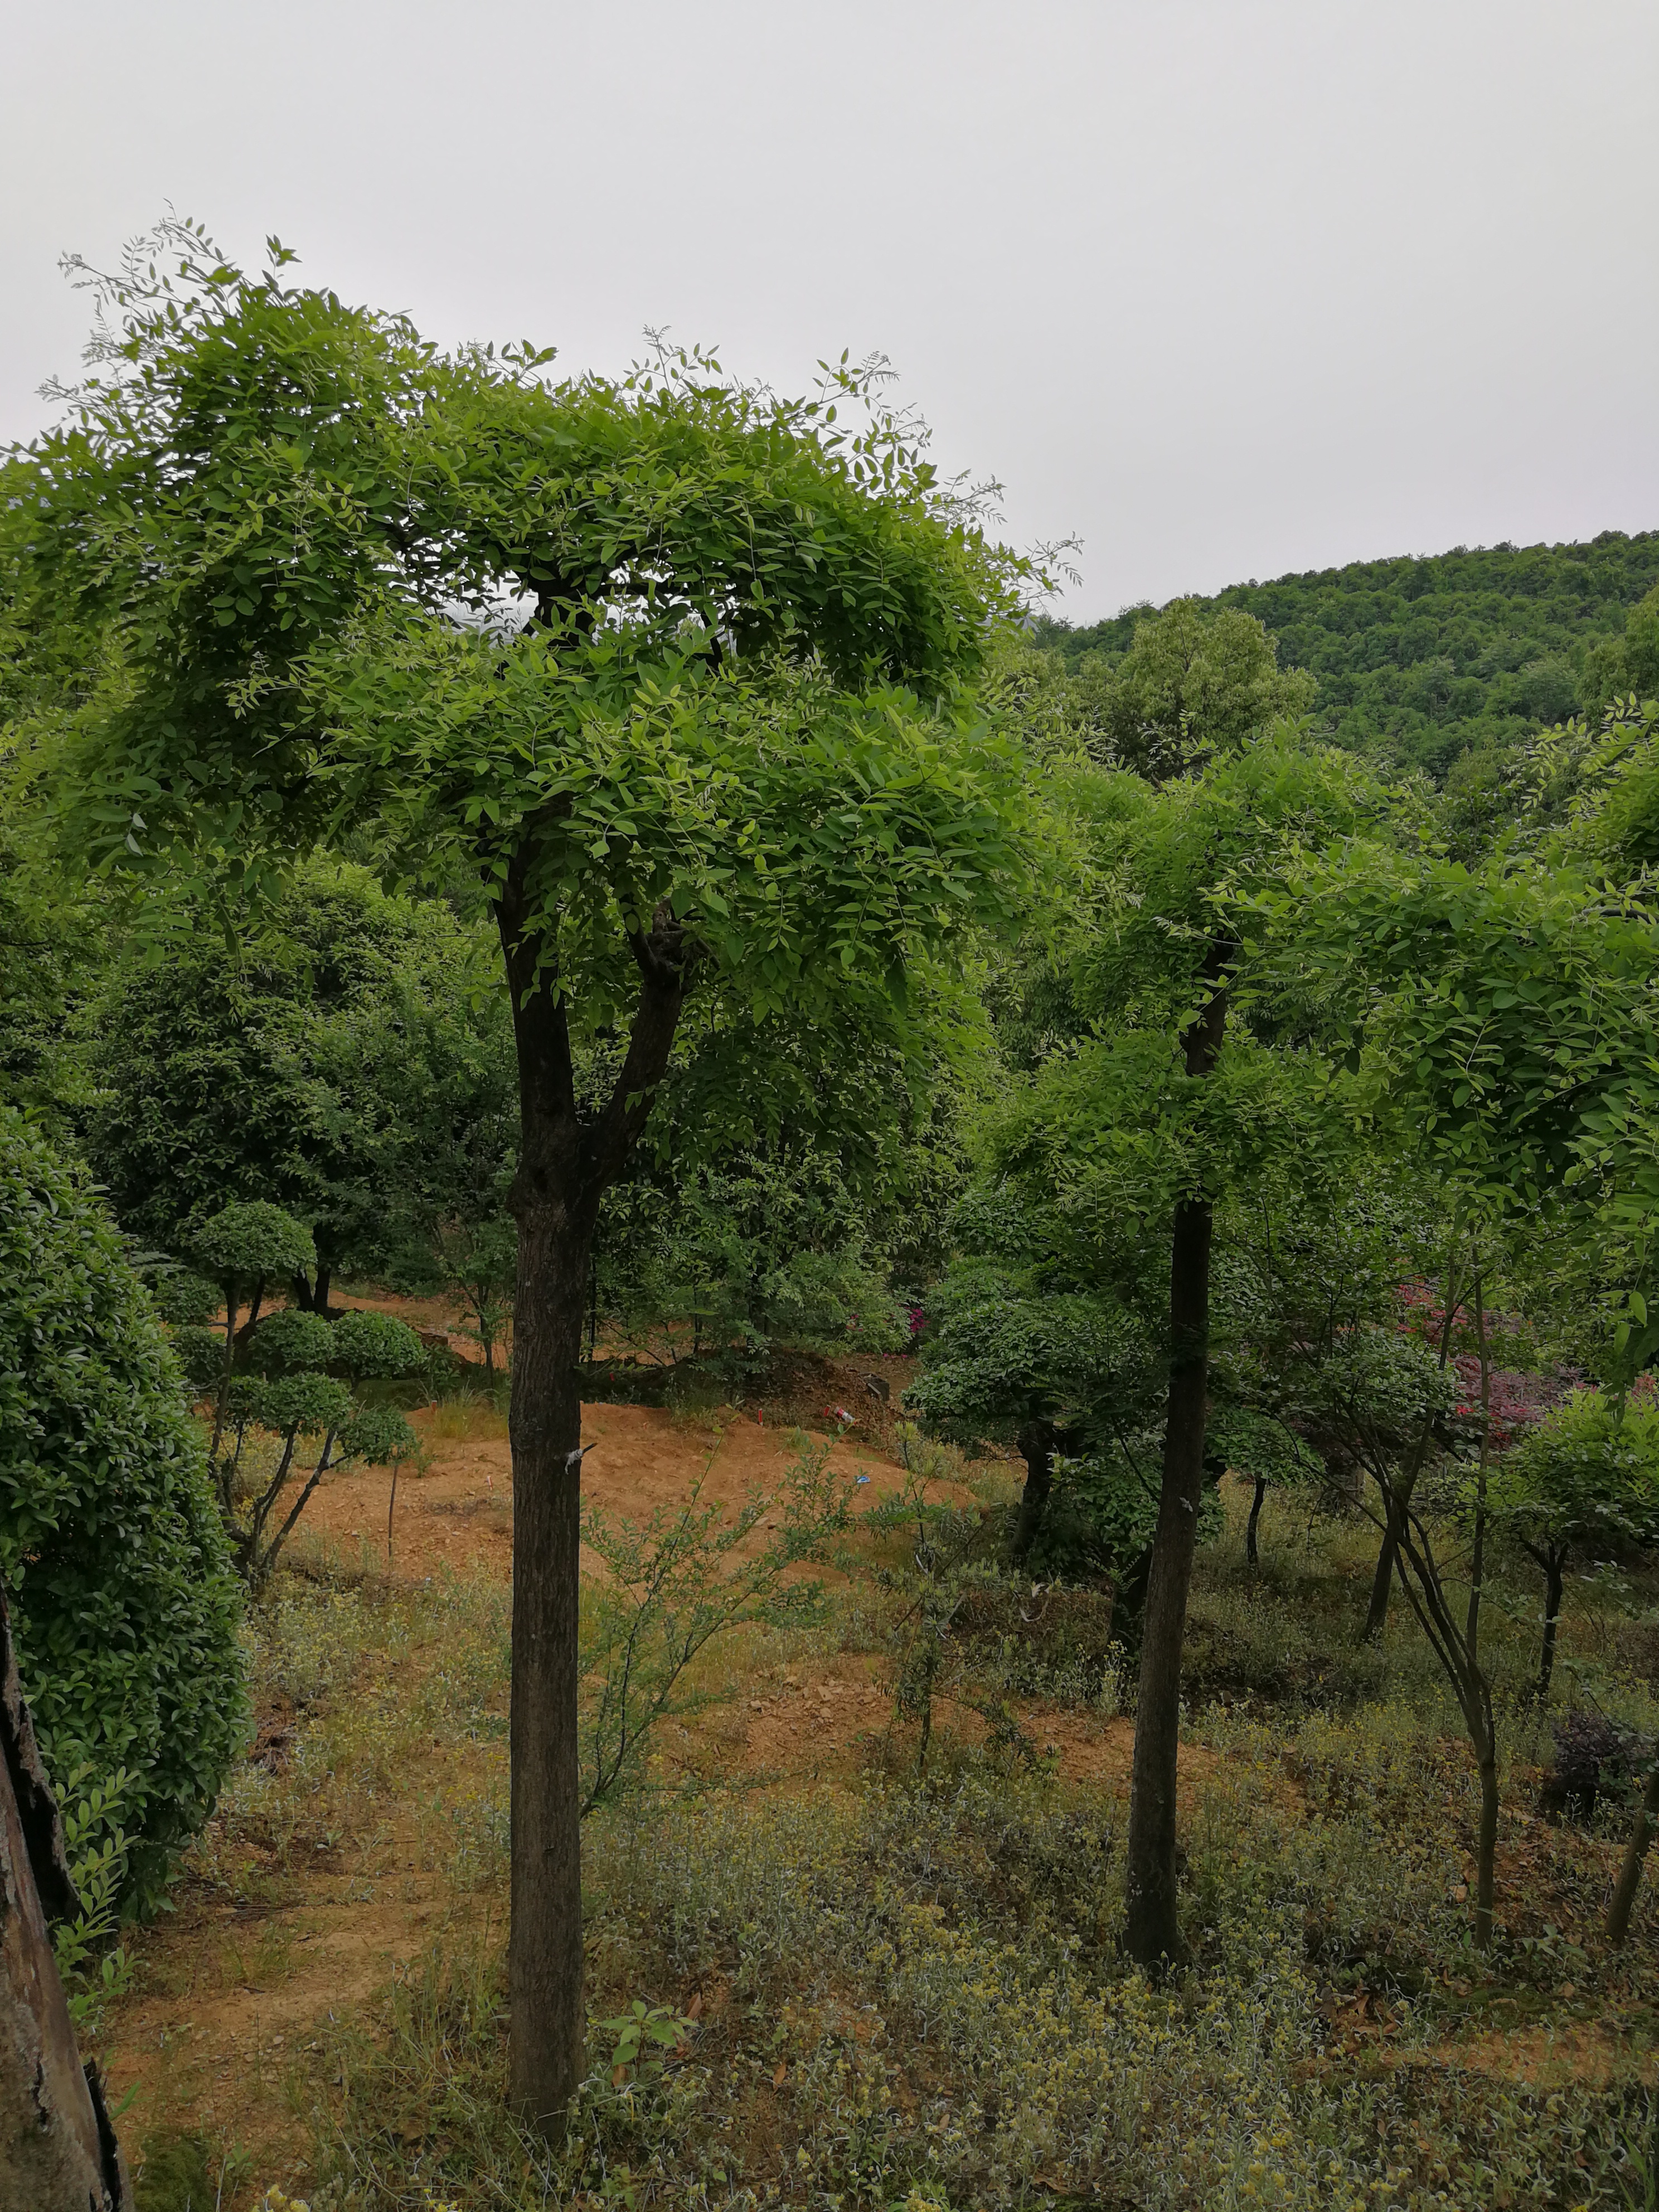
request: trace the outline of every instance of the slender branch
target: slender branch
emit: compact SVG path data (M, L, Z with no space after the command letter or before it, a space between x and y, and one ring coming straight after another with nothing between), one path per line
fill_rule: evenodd
M266 1491L254 1504L251 1511L250 1540L256 1546L270 1512L288 1477L299 1434L298 1425L287 1431L283 1450L276 1475Z
M305 1485L283 1526L273 1540L264 1557L262 1571L268 1573L274 1567L279 1553L325 1473L330 1469L329 1455L337 1431L331 1428L327 1432L318 1463Z
M649 1115L655 1092L665 1072L696 952L665 900L656 907L649 931L629 933L629 943L641 975L641 993L631 1027L628 1052L607 1105L584 1139L584 1182L596 1200L619 1173Z
M1473 1273L1480 1379L1481 1429L1475 1517L1465 1639L1471 1667L1477 1663L1486 1528L1486 1510L1490 1443L1490 1352L1486 1324L1483 1279L1478 1259Z
M210 1451L210 1463L216 1469L228 1399L234 1348L234 1334L238 1302L233 1287L226 1291L226 1317L225 1349L219 1387L216 1398L214 1426Z

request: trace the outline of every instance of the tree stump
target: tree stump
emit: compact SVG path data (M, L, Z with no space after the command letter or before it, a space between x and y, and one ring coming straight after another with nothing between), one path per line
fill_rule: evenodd
M80 1909L67 1865L61 1820L40 1757L15 1666L3 1589L0 1589L0 2212L131 2212L131 2191L94 2069L82 2066L48 1932L46 1913L72 1917Z

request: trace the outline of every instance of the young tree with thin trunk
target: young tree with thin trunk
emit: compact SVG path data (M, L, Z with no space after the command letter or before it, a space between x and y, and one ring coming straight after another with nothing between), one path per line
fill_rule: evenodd
M1337 838L1388 811L1389 799L1353 763L1320 750L1288 730L1252 742L1156 789L1137 776L1077 769L1056 781L1091 854L1097 892L1067 976L1079 1034L1037 1067L1030 1088L1012 1097L988 1146L991 1170L1054 1210L1095 1263L1097 1294L1120 1297L1155 1341L1161 1378L1157 1520L1144 1612L1127 1854L1125 1949L1153 1970L1178 1962L1185 1954L1177 1911L1176 1789L1182 1653L1200 1503L1212 1467L1208 1429L1218 1209L1268 1182L1286 1188L1322 1176L1344 1145L1341 1076L1261 995L1231 921L1231 902L1273 880L1305 842Z
M1402 852L1314 855L1251 915L1253 928L1267 918L1280 947L1255 939L1265 968L1299 975L1353 1024L1378 1110L1398 1115L1419 1158L1468 1225L1480 1222L1486 1243L1553 1223L1589 1240L1613 1232L1628 1255L1631 1272L1606 1357L1627 1385L1659 1345L1644 1289L1659 1196L1651 1068L1659 1048L1659 924L1561 848L1546 866L1500 855L1476 872ZM1493 1868L1499 1805L1492 1696L1478 1654L1486 1547L1492 1523L1491 1362L1476 1245L1467 1247L1475 1300L1481 1381L1481 1450L1473 1501L1468 1595L1461 1620L1430 1530L1409 1494L1382 1525L1396 1537L1399 1578L1459 1701L1481 1782L1474 1934L1484 1945L1493 1934ZM1447 1324L1458 1303L1448 1274Z
M1383 1504L1382 1530L1363 1633L1365 1643L1379 1643L1384 1633L1402 1532L1406 1528L1413 1498L1433 1442L1436 1415L1445 1409L1425 1390L1424 1406L1408 1448L1401 1456L1397 1449L1398 1428L1392 1437L1374 1418L1363 1419L1364 1439L1361 1455L1377 1483ZM1447 1375L1451 1344L1460 1311L1458 1238L1455 1227L1439 1291L1443 1301L1437 1366L1443 1379Z
M410 883L473 874L498 933L515 1039L520 1103L512 1436L515 1504L512 1749L511 2095L528 2120L554 2128L582 2074L584 2028L577 1727L581 1339L598 1207L640 1139L692 994L745 1019L787 1007L810 1020L847 1005L902 1036L910 963L1010 907L1022 872L1020 761L977 721L963 688L1013 598L1018 565L986 545L972 508L940 491L911 427L881 406L876 372L833 367L805 401L733 383L706 356L663 355L628 379L550 381L545 353L435 355L407 325L288 284L279 247L264 279L223 266L191 232L167 297L140 265L106 289L125 320L110 378L82 392L71 424L15 465L10 529L23 595L66 592L106 619L121 680L85 714L75 760L83 822L114 865L166 866L251 889L279 878L289 853L348 823L379 842L381 872ZM578 1087L578 1053L590 1047L600 1076Z
M1206 1464L1213 1206L1212 1192L1201 1186L1175 1200L1170 1236L1167 1398L1158 1518L1148 1585L1136 1716L1127 1859L1125 1945L1131 1955L1147 1966L1185 1956L1177 1912L1176 1791L1182 1652ZM1212 1079L1220 1059L1227 1012L1226 975L1230 946L1219 937L1212 940L1201 974L1209 991L1180 1037L1181 1064L1188 1084Z
M1624 1547L1659 1543L1659 1411L1645 1391L1639 1399L1613 1391L1577 1390L1508 1450L1498 1464L1490 1502L1496 1528L1516 1544L1536 1565L1545 1579L1537 1696L1547 1699L1553 1681L1567 1568L1573 1558L1605 1557Z

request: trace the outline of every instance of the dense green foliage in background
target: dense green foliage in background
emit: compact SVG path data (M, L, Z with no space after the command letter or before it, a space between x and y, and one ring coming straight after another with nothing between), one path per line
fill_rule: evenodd
M1314 714L1340 744L1443 776L1462 757L1486 749L1500 750L1579 710L1593 711L1626 689L1650 689L1653 672L1625 665L1626 619L1659 582L1659 533L1603 532L1588 544L1458 550L1431 557L1402 556L1234 586L1195 604L1201 611L1238 610L1258 618L1276 642L1280 666L1307 670L1318 680ZM1036 625L1036 639L1079 669L1094 655L1112 668L1128 653L1136 627L1152 610L1144 604L1086 627L1046 618Z
M20 1668L52 1778L70 1804L108 1790L110 1822L131 1840L130 1881L141 1896L155 1893L170 1846L184 1840L207 1815L240 1736L244 1708L238 1601L208 1480L201 1433L191 1416L177 1362L109 1220L86 1186L15 1113L0 1106L0 1572L12 1596Z
M118 961L91 996L77 1024L91 1103L83 1117L87 1152L125 1227L155 1245L182 1250L202 1221L230 1200L275 1202L306 1218L323 1276L420 1274L441 1223L499 1212L511 1167L516 1109L507 1008L492 986L490 938L461 923L441 900L387 897L363 871L326 860L307 866L242 943L228 945L208 912L181 901L156 954Z
M1474 1937L1493 1942L1501 1719L1479 1635L1488 1539L1546 1572L1538 1696L1549 1692L1565 1565L1647 1540L1642 1516L1562 1510L1563 1460L1517 1452L1493 1412L1489 1320L1528 1338L1540 1406L1585 1374L1609 1436L1659 1345L1659 935L1646 902L1659 828L1659 536L1371 563L1140 609L1085 630L1029 616L1030 565L983 541L980 507L941 489L872 368L829 367L811 401L730 383L705 356L662 353L621 382L550 380L543 354L435 354L404 324L312 292L222 266L179 225L179 287L135 269L100 289L124 321L64 428L8 463L0 504L0 1088L89 1162L124 1231L204 1271L170 1277L176 1351L216 1400L210 1451L223 1525L258 1596L313 1487L342 1453L396 1467L412 1432L348 1384L441 1370L396 1322L330 1310L329 1281L450 1288L512 1371L514 1480L512 2097L538 2125L566 2102L583 2068L577 1716L581 1400L619 1352L670 1367L689 1352L744 1393L777 1349L880 1352L924 1324L911 1409L955 1442L1017 1448L1025 1488L933 1540L916 1429L898 1430L917 1537L895 1683L925 1765L945 1639L1037 1578L1097 1607L1139 1678L1124 1935L1145 1966L1182 1960L1176 1779L1188 1587L1228 1471L1251 1482L1245 1559L1260 1569L1268 1492L1376 1523L1368 1637L1402 1591L1464 1719L1480 1782ZM149 1844L166 1844L209 1801L238 1690L191 1604L231 1613L174 1368L84 1184L25 1170L12 1364L88 1428L85 1449L23 1402L0 1570L19 1577L49 1746L93 1759ZM184 1502L193 1576L106 1512ZM85 1218L115 1319L57 1246ZM172 1709L214 1691L224 1710L194 1714L182 1770ZM132 1560L160 1615L121 1630ZM88 1567L46 1577L62 1523Z

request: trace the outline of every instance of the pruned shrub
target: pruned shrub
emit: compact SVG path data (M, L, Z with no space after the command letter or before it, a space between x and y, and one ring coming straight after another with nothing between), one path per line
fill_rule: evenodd
M94 1193L15 1113L0 1109L0 1571L12 1595L20 1668L50 1771L60 1785L78 1772L92 1784L127 1777L108 1814L131 1845L123 1892L129 1899L154 1900L171 1850L205 1818L240 1740L246 1704L237 1633L240 1605L197 1426L191 1418L179 1370L151 1304Z

